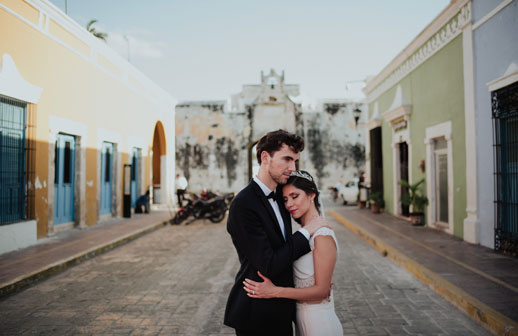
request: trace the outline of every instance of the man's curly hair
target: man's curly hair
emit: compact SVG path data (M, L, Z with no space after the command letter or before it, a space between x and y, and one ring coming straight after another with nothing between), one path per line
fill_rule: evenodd
M293 134L281 129L270 132L265 135L261 138L257 144L256 149L256 153L257 159L259 164L261 164L261 153L264 151L268 152L271 157L277 150L278 152L284 143L288 146L296 153L303 151L304 147L304 139L296 134Z

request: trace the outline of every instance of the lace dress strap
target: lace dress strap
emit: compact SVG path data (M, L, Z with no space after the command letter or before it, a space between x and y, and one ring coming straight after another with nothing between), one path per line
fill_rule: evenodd
M310 239L309 243L312 251L313 249L314 251L314 239L318 236L330 236L332 237L334 241L338 252L338 244L337 239L332 229L326 227L322 227L316 231Z

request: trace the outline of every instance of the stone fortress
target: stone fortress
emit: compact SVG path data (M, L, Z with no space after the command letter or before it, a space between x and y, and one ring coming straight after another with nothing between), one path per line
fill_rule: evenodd
M176 107L176 172L185 175L189 182L189 191L198 192L203 188L221 192L238 191L246 185L258 169L255 148L257 141L266 133L273 130L284 129L304 137L306 146L299 163L299 168L307 170L314 176L321 191L325 193L329 187L334 185L340 180L344 183L358 177L365 165L364 112L356 121L353 112L357 109L365 111L363 102L344 99L331 99L319 100L314 105L304 102L300 94L300 86L296 84L286 84L284 71L279 75L273 69L266 75L261 71L261 84L244 84L241 92L233 95L229 100L199 101L182 101Z

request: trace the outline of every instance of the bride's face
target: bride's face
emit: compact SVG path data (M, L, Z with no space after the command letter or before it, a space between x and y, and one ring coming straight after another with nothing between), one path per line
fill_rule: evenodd
M295 220L305 215L309 210L312 205L312 201L316 195L313 194L309 195L304 191L290 184L283 187L283 194L285 206Z

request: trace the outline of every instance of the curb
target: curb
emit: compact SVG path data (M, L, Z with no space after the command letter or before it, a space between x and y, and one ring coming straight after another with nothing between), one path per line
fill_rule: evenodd
M495 335L518 336L518 323L501 314L443 278L415 261L388 244L378 237L370 232L352 223L333 210L328 210L328 214L351 231L369 243L383 254L414 275L421 281L465 313L471 318Z
M170 220L166 220L148 227L141 229L112 240L107 243L102 244L85 251L64 259L52 264L47 265L36 271L19 277L6 283L0 284L0 299L16 293L36 283L66 270L71 267L79 264L94 257L114 249L138 238L144 235L152 232L170 223Z

